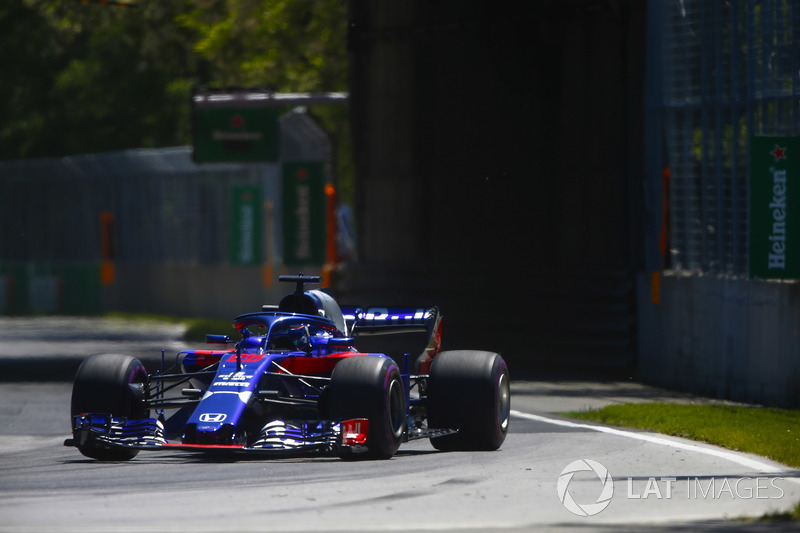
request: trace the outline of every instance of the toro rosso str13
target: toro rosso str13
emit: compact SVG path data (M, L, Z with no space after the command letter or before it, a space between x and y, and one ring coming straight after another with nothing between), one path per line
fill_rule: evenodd
M207 335L207 342L221 347L215 350L191 350L178 353L173 367L161 369L151 374L137 358L116 354L90 355L76 372L71 401L73 437L64 444L77 447L84 456L100 460L128 460L143 450L223 451L257 453L312 453L390 459L403 441L426 437L439 450L494 450L501 446L509 429L510 387L507 365L499 354L480 351L441 351L441 318L437 308L341 308L328 293L303 288L306 283L319 282L319 277L301 276L281 276L281 281L296 282L296 291L283 298L278 306L264 306L263 311L239 316L232 322L241 338L236 342L223 335ZM357 336L411 331L424 332L428 341L421 355L405 355L399 365L386 354L357 352L354 341Z

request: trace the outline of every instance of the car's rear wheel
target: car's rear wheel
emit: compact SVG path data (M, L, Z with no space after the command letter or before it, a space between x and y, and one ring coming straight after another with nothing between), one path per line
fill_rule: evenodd
M441 352L434 357L428 380L428 424L430 428L459 429L458 433L431 438L432 445L439 450L496 450L502 445L508 432L510 413L510 383L507 365L499 354L489 352L464 350Z
M397 365L390 358L367 356L359 356L345 359L338 363L332 372L330 384L325 391L326 415L332 419L344 420L358 418L367 418L369 422L367 441L368 457L378 459L387 459L392 457L398 449L406 426L406 416L405 393Z
M71 416L75 416L84 413L107 414L135 419L147 418L149 414L142 400L134 395L131 385L145 384L147 380L147 372L143 364L137 359L129 356L117 354L98 354L86 358L77 371L73 386L71 402ZM128 460L138 455L138 450L108 446L91 440L78 447L81 453L88 457L100 460Z

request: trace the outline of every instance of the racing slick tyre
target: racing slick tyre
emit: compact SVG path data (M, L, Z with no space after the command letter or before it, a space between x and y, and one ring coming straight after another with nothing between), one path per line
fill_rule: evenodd
M101 413L137 419L147 418L149 414L142 400L135 397L130 384L144 384L147 380L147 372L144 366L139 360L129 356L117 354L100 354L87 357L79 367L74 381L71 400L71 417L84 413ZM107 446L92 440L78 446L80 453L91 458L110 461L129 460L138 455L138 450Z
M358 356L344 359L337 364L332 373L330 384L326 389L325 412L330 419L341 420L360 418L367 418L369 422L367 438L367 457L377 459L389 459L395 454L399 447L406 425L406 416L405 393L399 370L394 361L388 358L368 356Z
M502 445L507 434L510 415L510 383L507 365L499 354L487 351L447 351L437 354L433 361L428 380L428 428L459 429L458 433L431 438L432 445L437 449L445 451L460 450L496 450Z

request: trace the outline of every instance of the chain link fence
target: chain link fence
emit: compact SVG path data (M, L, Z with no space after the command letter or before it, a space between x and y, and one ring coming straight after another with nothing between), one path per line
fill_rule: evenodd
M0 312L92 313L104 310L103 263L147 265L196 265L213 268L228 263L235 230L232 226L232 193L238 187L251 187L262 192L261 202L279 212L278 166L273 164L194 164L190 147L152 150L134 150L59 158L0 162L0 181L3 193L0 197ZM277 224L271 223L265 242L275 243L268 252L271 261L279 261L281 236ZM278 212L269 221L280 220Z
M231 195L230 191L233 186L256 185L263 189L265 200L278 197L276 165L258 164L237 165L229 164L195 165L191 158L191 147L154 150L136 150L50 159L4 162L0 164L0 178L5 192L0 199L0 261L7 263L94 262L101 260L101 218L103 213L113 214L112 249L113 259L126 262L184 262L210 264L224 263L228 259Z
M665 147L670 179L670 226L669 259L673 269L745 275L748 267L748 182L749 138L753 135L797 135L800 128L800 3L787 0L731 0L727 1L672 0L651 2L650 7L659 22L651 31L660 32L662 71L662 115Z
M323 165L325 180L329 176L332 150L328 136L303 107L299 107L280 116L280 160L274 163L194 163L191 147L130 150L56 158L0 162L0 312L92 313L110 309L184 310L189 293L218 290L204 303L214 309L239 305L244 294L252 294L257 301L273 276L259 275L261 267L271 271L283 263L282 170L286 163Z

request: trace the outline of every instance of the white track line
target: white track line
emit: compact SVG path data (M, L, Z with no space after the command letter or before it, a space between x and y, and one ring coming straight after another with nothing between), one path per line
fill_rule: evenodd
M782 467L767 463L742 454L721 449L703 446L674 439L657 436L652 434L628 431L604 426L579 423L512 410L511 414L516 417L570 428L590 430L652 443L690 451L708 455L724 459L761 473L778 473L793 470L789 467ZM788 478L792 481L800 484L800 479L794 478Z

